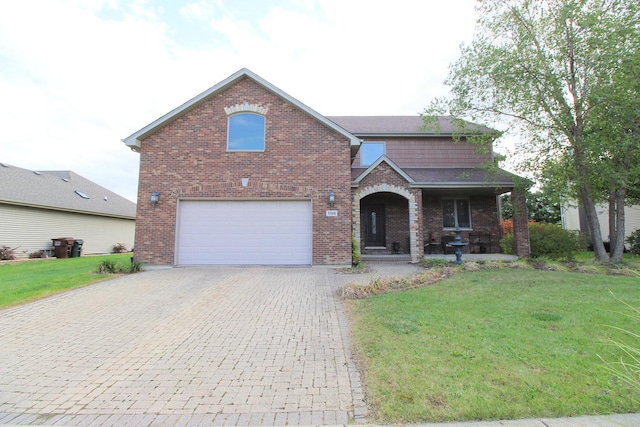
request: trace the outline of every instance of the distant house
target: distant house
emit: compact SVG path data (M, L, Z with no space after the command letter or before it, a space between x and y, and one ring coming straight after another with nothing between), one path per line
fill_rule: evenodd
M585 213L583 208L575 206L564 206L562 209L562 227L569 230L576 230L583 234L590 236L591 235ZM625 207L625 247L629 247L626 240L634 231L640 229L640 206L629 206ZM602 239L606 242L610 242L609 229L609 214L607 205L597 205L596 208Z
M83 240L82 254L110 253L115 243L121 243L130 249L134 246L136 204L71 171L33 171L0 163L0 245L15 248L16 257L26 257L30 253L41 250L52 251L52 238L69 237Z

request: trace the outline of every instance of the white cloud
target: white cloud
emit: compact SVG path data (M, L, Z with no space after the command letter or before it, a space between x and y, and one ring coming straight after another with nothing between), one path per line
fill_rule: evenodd
M474 20L473 0L451 0L447 2L395 1L298 0L252 3L241 1L195 1L180 7L168 0L138 1L98 0L23 0L4 5L0 18L0 115L2 129L0 161L32 169L70 169L128 198L136 198L138 158L120 140L245 66L322 114L416 114L434 97L447 93L442 85L449 63L457 58L459 43L471 40Z

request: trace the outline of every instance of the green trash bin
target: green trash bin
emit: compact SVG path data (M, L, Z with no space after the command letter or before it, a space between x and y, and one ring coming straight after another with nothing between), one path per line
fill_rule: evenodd
M72 248L71 249L71 257L79 257L81 256L81 252L82 246L84 242L80 239L76 239L73 244Z

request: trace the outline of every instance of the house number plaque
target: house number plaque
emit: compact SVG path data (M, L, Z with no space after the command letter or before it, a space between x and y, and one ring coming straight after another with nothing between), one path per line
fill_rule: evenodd
M329 217L337 217L338 215L338 211L336 210L327 210L326 212L326 216Z

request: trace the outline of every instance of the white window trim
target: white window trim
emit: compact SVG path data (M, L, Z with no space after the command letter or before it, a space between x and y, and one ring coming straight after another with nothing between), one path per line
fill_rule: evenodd
M362 145L360 149L360 166L364 167L368 167L372 165L377 159L372 162L368 164L364 164L362 160L362 149L365 145L372 144L382 144L383 148L383 151L382 156L386 155L386 142L384 141L365 141L360 145Z
M466 200L468 205L469 227L459 227L459 231L472 231L473 229L472 208L470 200L468 196L464 196L460 197L445 197L441 199L441 202L448 200L454 200L454 220L456 224L458 223L457 206L457 200ZM443 223L443 231L455 231L457 227L444 227ZM442 210L442 202L441 204L441 212ZM442 220L444 223L444 218Z
M227 143L226 152L264 152L266 149L266 116L256 113L248 111L240 111L236 113L229 115L227 119ZM261 117L264 119L264 126L263 130L264 134L263 135L264 145L262 149L233 149L229 147L230 121L232 117L238 116L239 115L253 115Z

